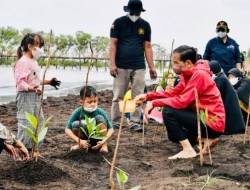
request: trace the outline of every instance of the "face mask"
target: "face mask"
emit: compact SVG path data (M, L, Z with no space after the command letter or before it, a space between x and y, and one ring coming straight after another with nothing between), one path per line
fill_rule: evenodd
M85 111L90 113L95 111L97 108L97 106L93 108L84 107L84 109Z
M230 78L229 81L233 86L236 85L238 81L238 77L234 78Z
M215 81L216 76L217 77L214 73L212 76L213 81L214 79Z
M227 32L223 32L219 31L221 32L216 32L219 38L224 38L227 34Z
M132 22L136 22L140 17L141 16L132 15L128 14L128 16Z
M36 47L36 50L32 50L32 54L35 59L41 57L44 53L43 49Z

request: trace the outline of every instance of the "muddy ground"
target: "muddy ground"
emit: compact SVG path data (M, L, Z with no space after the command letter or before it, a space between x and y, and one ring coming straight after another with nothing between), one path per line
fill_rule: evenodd
M209 157L205 156L205 163L202 168L199 164L199 157L191 159L170 161L166 159L181 150L180 146L169 141L166 137L165 127L161 125L157 128L157 123L152 121L146 126L145 139L145 145L142 145L142 133L134 133L130 132L128 127L123 128L116 166L129 174L129 179L125 186L125 190L141 184L141 189L154 190L158 189L163 190L188 189L192 190L201 189L250 189L250 144L243 145L243 135L233 135L220 137L220 141L212 150L213 166L209 164ZM74 143L67 138L64 132L65 127L71 113L78 105L78 96L73 95L69 95L65 97L50 97L44 101L44 108L45 117L54 116L49 125L49 129L43 146L40 151L45 158L39 158L38 162L31 160L24 162L16 161L8 157L5 153L0 155L0 189L54 189L69 189L90 190L99 189L104 190L109 189L109 178L110 166L104 159L104 157L111 162L115 148L117 131L116 130L114 138L109 142L109 153L105 154L91 151L87 153L83 150L70 152L70 148ZM16 108L15 102L0 106L0 121L15 133L17 132ZM112 93L110 90L99 91L99 105L106 110L107 113L110 117L110 112ZM117 185L115 189L119 189Z

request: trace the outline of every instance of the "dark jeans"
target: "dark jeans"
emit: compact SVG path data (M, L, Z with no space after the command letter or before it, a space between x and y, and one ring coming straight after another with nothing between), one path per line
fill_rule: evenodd
M4 140L2 139L0 139L0 155L4 147Z
M197 139L198 137L197 116L196 112L193 111L189 109L176 109L169 106L163 108L163 115L164 123L165 123L168 134L168 138L172 141L178 143L180 141L188 139L191 144L192 145L196 144ZM208 138L209 138L213 139L218 137L223 133L217 132L215 131L208 126L207 127ZM201 136L202 138L206 138L206 128L202 122L201 123Z
M79 125L79 121L74 121L72 124L72 130L74 134L78 136L79 130L80 129ZM107 125L105 120L103 116L99 115L95 116L94 118L96 122L96 126L97 125L101 123L105 124L106 125ZM86 130L87 130L86 123L85 125L85 120L81 120L81 127L82 127ZM83 139L87 139L86 135L81 131L83 130L80 130L80 138Z

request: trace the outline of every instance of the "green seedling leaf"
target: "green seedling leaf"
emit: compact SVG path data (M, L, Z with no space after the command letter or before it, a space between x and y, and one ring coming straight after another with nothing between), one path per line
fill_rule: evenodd
M200 118L203 124L206 125L205 120L205 114L203 110L200 110Z
M134 187L129 190L140 190L141 186L141 185Z
M89 137L87 130L86 132L85 129L82 127L80 127L84 134L88 137Z
M107 131L107 129L103 129L99 131L100 132L96 134L99 134L103 132Z
M25 126L21 124L22 128L23 127L27 133L33 140L37 145L38 143L37 139L34 134L34 133L30 128Z
M43 127L38 135L38 143L42 141L44 139L48 129L48 127L44 127L44 129Z
M119 170L121 171L117 172L117 179L119 184L124 184L128 181L128 176L123 172L125 171ZM120 180L120 183L119 182Z
M37 120L35 116L31 114L30 114L27 112L25 112L26 119L30 122L31 126L35 129L37 128Z
M51 120L53 116L52 116L48 118L44 123L42 127L42 129L46 127L47 126L49 121Z
M218 115L214 115L210 120L211 123L217 119Z
M90 137L94 139L102 140L108 136L102 135L94 135Z

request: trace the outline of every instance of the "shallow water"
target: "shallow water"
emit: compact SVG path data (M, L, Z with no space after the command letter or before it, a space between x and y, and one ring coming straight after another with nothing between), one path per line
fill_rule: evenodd
M55 88L48 85L45 86L45 90L44 97L53 96L64 96L68 94L79 94L81 87L85 85L85 81L87 72L87 68L82 68L82 70L76 69L78 68L73 68L69 67L64 69L62 68L57 69L54 67L50 67L46 74L46 79L50 79L55 77L62 82L58 90L55 90ZM0 66L0 105L8 103L15 100L16 96L15 79L14 81L13 68L10 66ZM113 78L109 75L109 70L105 71L105 69L100 67L98 71L94 68L90 71L89 78L89 84L93 86L98 90L106 89L108 88L112 88ZM149 75L147 71L146 76L147 84L150 84L152 81L149 80ZM42 68L40 74L41 79L45 68Z

